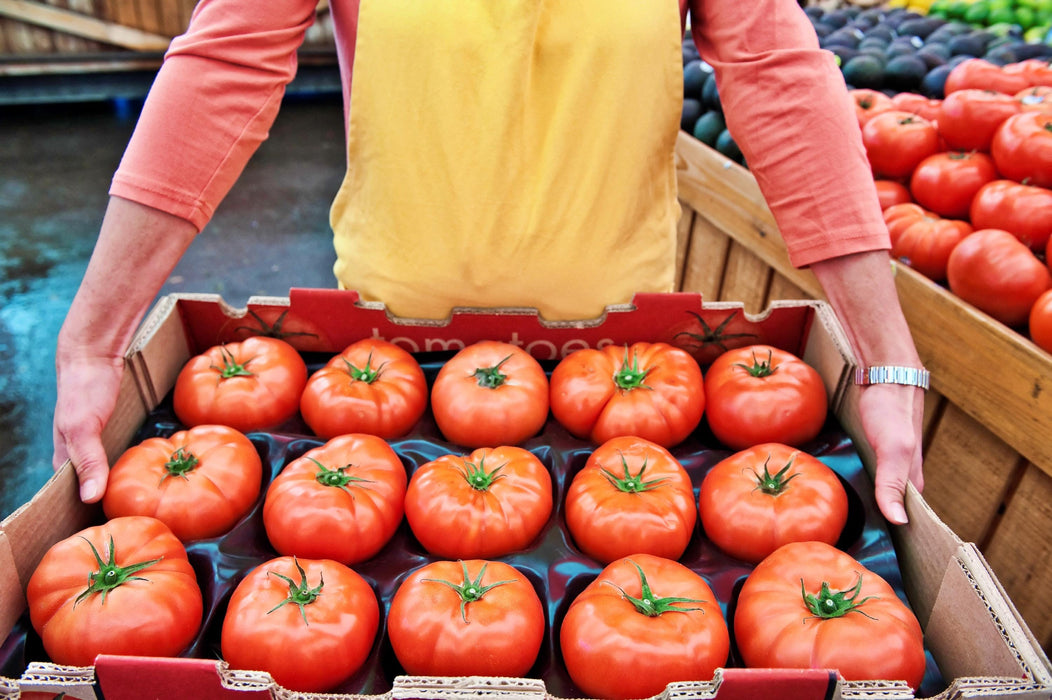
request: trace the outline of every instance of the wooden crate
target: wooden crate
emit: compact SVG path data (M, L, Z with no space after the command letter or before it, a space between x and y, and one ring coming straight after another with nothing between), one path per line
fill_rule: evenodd
M0 0L0 75L18 75L59 72L90 72L104 69L112 70L115 62L137 69L159 65L161 56L173 38L185 30L197 0ZM301 53L313 59L335 60L331 19L327 0L319 0L317 20L307 32Z
M977 544L1046 653L1052 646L1052 599L1049 594L1052 568L1052 356L904 265L895 265L895 278L901 302L921 358L932 374L932 389L927 396L925 416L925 500L962 539ZM748 311L760 311L773 299L824 298L814 274L791 266L783 242L754 178L748 171L682 131L677 144L677 167L681 201L679 289L701 292L706 300L741 300Z

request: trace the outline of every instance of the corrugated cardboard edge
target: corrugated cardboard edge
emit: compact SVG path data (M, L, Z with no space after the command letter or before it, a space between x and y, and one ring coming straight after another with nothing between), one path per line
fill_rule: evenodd
M47 663L31 662L20 680L22 692L30 692L51 693L81 700L100 700L94 685L95 679L94 670L90 668L63 666Z

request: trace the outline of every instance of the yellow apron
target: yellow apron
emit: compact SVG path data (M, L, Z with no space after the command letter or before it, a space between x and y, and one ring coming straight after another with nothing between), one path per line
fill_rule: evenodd
M529 306L552 320L593 318L608 304L628 302L636 291L672 291L678 208L673 153L681 107L682 84L680 19L676 2L610 2L606 0L361 0L348 124L348 171L330 211L337 258L334 271L341 288L359 290L363 299L383 301L399 317L445 318L453 306Z

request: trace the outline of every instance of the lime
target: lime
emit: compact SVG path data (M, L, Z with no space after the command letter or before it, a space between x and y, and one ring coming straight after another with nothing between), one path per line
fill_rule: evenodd
M990 13L990 3L985 0L979 0L967 8L963 16L964 21L973 24L985 24Z

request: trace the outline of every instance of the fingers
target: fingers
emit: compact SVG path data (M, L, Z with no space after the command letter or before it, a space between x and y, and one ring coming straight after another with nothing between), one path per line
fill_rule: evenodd
M55 449L52 462L55 470L59 469L67 460L71 461L78 477L80 498L85 503L93 503L101 500L107 486L109 467L107 457L98 434L89 434L76 437L64 435L56 427L55 431Z
M865 433L876 454L875 497L880 511L891 524L901 525L909 522L903 500L908 483L913 483L918 490L923 489L921 430L923 414L923 394L920 390L896 386L867 387L860 405Z

